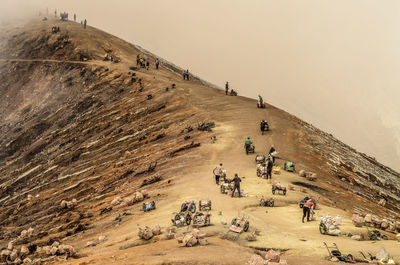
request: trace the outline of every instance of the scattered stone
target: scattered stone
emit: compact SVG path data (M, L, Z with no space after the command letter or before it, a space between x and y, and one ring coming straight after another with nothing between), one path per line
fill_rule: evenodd
M30 194L28 194L27 197L28 201L31 201L33 198L34 197Z
M271 249L269 250L268 250L265 256L265 258L268 262L272 261L270 262L279 262L280 260L280 252L275 251Z
M167 232L170 233L176 233L177 227L175 226L171 226L167 228Z
M205 246L209 244L208 240L204 238L202 239L198 239L198 241L201 246Z
M338 262L339 261L337 257L333 257L329 259L331 260L329 261L334 262Z
M361 241L362 237L359 235L354 235L350 237L352 238L351 239L359 241Z
M72 199L71 201L62 200L60 204L61 208L63 209L68 208L66 209L70 209L76 206L78 202L76 199Z
M13 243L10 241L7 246L8 251L9 250L13 250Z
M32 260L30 258L26 258L23 260L23 264L27 265L31 265L32 264Z
M86 243L86 247L89 247L96 246L96 243L93 241L89 241Z
M154 236L151 228L147 226L143 227L145 228L139 228L138 234L139 238L140 238L144 240L149 240Z
M20 251L20 255L23 257L26 257L30 252L28 248L24 246L22 246Z
M50 254L52 255L56 255L58 250L58 248L56 247L52 247L50 250Z
M385 249L384 247L381 247L377 253L376 255L376 259L379 260L380 260L386 263L389 259L389 254Z
M161 233L161 228L158 224L154 226L152 230L153 235L160 235Z
M252 255L250 259L246 264L247 265L267 265L268 263L269 262L265 260L260 256L255 254L253 255Z
M106 240L106 237L104 236L99 236L98 241L101 242L102 242Z
M119 205L122 201L121 197L117 197L115 198L111 201L111 205L115 206Z
M306 173L305 170L300 170L299 172L299 176L302 177L306 177Z
M246 239L248 240L246 241L256 241L257 240L257 236L254 230L253 232L248 235L247 235Z

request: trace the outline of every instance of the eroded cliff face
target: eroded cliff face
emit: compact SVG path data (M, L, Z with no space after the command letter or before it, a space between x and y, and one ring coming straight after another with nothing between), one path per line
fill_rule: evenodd
M0 242L6 242L17 237L24 228L35 227L35 232L31 241L61 238L87 229L92 219L107 211L107 206L101 206L113 195L124 196L146 188L149 196L157 196L152 193L152 180L168 183L167 165L199 146L199 141L207 134L196 129L197 123L206 119L206 115L189 104L185 96L166 77L131 71L128 66L93 60L102 56L94 40L63 28L60 34L53 34L41 26L9 33L12 37L3 43L1 53L6 59L20 58L16 60L3 60L0 64L0 126L1 130L0 145L0 203L2 210L0 217ZM70 201L75 198L79 204L71 211L66 211L60 204L62 200ZM120 39L108 40L108 45L120 50ZM133 58L138 50L131 48ZM81 47L86 47L84 56ZM195 130L186 129L191 125Z
M335 177L332 181L345 189L371 201L376 203L383 198L386 202L385 208L392 211L391 216L396 218L400 211L400 174L376 161L375 159L359 152L337 140L333 136L321 131L309 124L302 122L307 131L307 144L310 150L324 160L325 160L326 166L324 170L329 172L329 174ZM364 212L371 211L367 207L356 205L356 212Z

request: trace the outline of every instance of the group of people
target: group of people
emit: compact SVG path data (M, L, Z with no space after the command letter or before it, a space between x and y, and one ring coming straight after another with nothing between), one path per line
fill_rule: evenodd
M148 70L149 70L150 64L149 60L145 58L142 57L138 54L136 58L136 63L138 67L145 68Z
M237 96L238 93L234 90L232 88L229 92L229 82L227 81L225 85L225 89L226 95L235 96Z
M58 33L60 31L60 27L58 26L53 26L51 30L52 33Z
M182 77L183 75L183 80L189 80L190 78L189 70L187 68L187 70L183 72Z
M223 178L225 183L226 179L226 171L222 166L224 165L221 163L215 167L213 171L215 178L216 184L219 185L220 183L220 179ZM234 196L236 190L238 192L238 196L241 197L240 191L240 187L241 179L238 175L239 174L235 173L234 177L232 180L232 181L234 185L231 197L235 197Z

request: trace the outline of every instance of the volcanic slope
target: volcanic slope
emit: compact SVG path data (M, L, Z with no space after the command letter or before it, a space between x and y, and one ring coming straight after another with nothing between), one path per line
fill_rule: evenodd
M15 245L44 246L60 241L73 245L79 252L78 259L69 259L66 264L244 264L252 254L271 248L282 250L289 264L326 264L323 242L338 243L342 251L357 256L359 249L373 253L383 246L399 260L400 254L399 245L392 240L383 242L355 241L345 237L320 236L317 221L302 224L298 201L306 195L315 195L321 208L316 214L342 215L343 219L342 233L366 234L366 229L353 227L350 220L352 212L373 214L399 221L400 195L399 174L351 148L329 135L285 112L270 105L265 109L257 109L255 101L247 98L225 96L224 92L195 77L190 81L182 81L179 68L163 60L159 71L154 68L155 56L142 49L92 27L84 29L77 23L50 20L3 28L0 32L0 128L1 132L0 167L0 247L13 240ZM191 248L181 248L175 240L165 240L162 235L146 243L137 238L138 226L161 224L162 228L169 227L173 214L184 200L212 199L212 226L203 229L207 234L211 245ZM242 144L247 136L252 137L257 153L266 153L273 144L283 159L276 160L280 167L286 159L296 162L297 172L301 169L318 173L318 182L310 182L293 173L283 172L272 179L295 188L286 195L272 195L270 183L256 176L255 154L246 155ZM250 196L240 199L221 194L213 178L212 169L222 161L230 178L237 172L242 178L242 187ZM256 242L246 242L244 233L232 242L221 237L228 229L227 225L241 211L250 217L250 230L259 229L261 233ZM145 201L156 200L157 210L142 213L140 203L129 206L112 206L111 201L118 196L124 198L145 189L148 196ZM258 202L261 196L275 198L277 208L259 208ZM150 60L150 69L134 69L138 53ZM197 130L198 122L215 122L216 126L211 132ZM261 136L258 125L262 118L270 123L271 131ZM71 209L61 208L61 201L77 199L77 205ZM96 239L100 235L106 236L106 241L86 248L87 241ZM30 239L19 238L21 231L30 227L35 229ZM118 59L118 63L102 60L105 52ZM60 27L60 33L52 34L50 28L54 25ZM387 201L385 207L376 204L383 197ZM395 235L381 231L393 239ZM300 191L305 186L306 193Z

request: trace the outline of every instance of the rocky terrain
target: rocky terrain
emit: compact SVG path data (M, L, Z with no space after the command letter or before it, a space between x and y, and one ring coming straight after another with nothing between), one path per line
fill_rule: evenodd
M285 112L269 105L264 110L256 109L256 101L240 97L228 97L220 90L196 77L184 82L179 67L163 60L159 71L154 68L155 56L142 49L92 27L85 30L77 23L37 20L25 24L2 28L0 32L0 132L0 247L19 254L20 263L27 257L33 262L61 262L60 257L68 258L69 264L109 264L118 260L117 264L241 264L255 253L262 254L271 247L286 253L289 264L325 264L321 242L328 240L319 236L317 223L307 225L297 234L298 225L291 216L302 215L297 205L305 192L319 198L324 214L335 213L348 217L353 213L372 213L395 223L400 217L400 175L372 158L360 153L329 135ZM171 213L178 210L183 200L213 199L213 225L207 231L211 245L187 250L158 237L149 244L137 237L138 224L170 226ZM265 217L265 210L257 206L260 195L271 196L270 187L255 176L254 156L244 154L242 143L249 134L254 140L257 153L265 153L273 143L279 152L278 166L286 159L296 162L296 168L314 172L319 176L316 183L286 172L273 176L284 184L294 185L294 191L285 197L275 197L279 207L266 211L280 217ZM243 187L250 195L245 199L232 199L219 193L211 172L219 161L223 161L230 178L236 171L243 177ZM239 211L246 211L255 226L261 231L261 238L247 242L244 237L229 241L219 235L227 229L226 224ZM263 136L259 132L258 122L264 117L271 123L271 132ZM156 200L157 209L149 213L142 213L141 202ZM136 55L147 57L150 62L150 69L137 68ZM198 130L199 123L215 121L216 127L211 131ZM390 240L384 244L398 258L394 241ZM340 238L340 242L351 250L354 240ZM366 241L357 247L374 251L375 246ZM112 55L118 62L102 61L105 53ZM226 248L235 249L234 253L223 259ZM60 33L51 33L52 25L60 25ZM345 227L354 234L350 220ZM304 255L304 249L312 249L309 255ZM299 245L298 237L306 240ZM29 250L22 255L22 247ZM365 234L360 228L355 233ZM299 263L289 262L298 259Z

